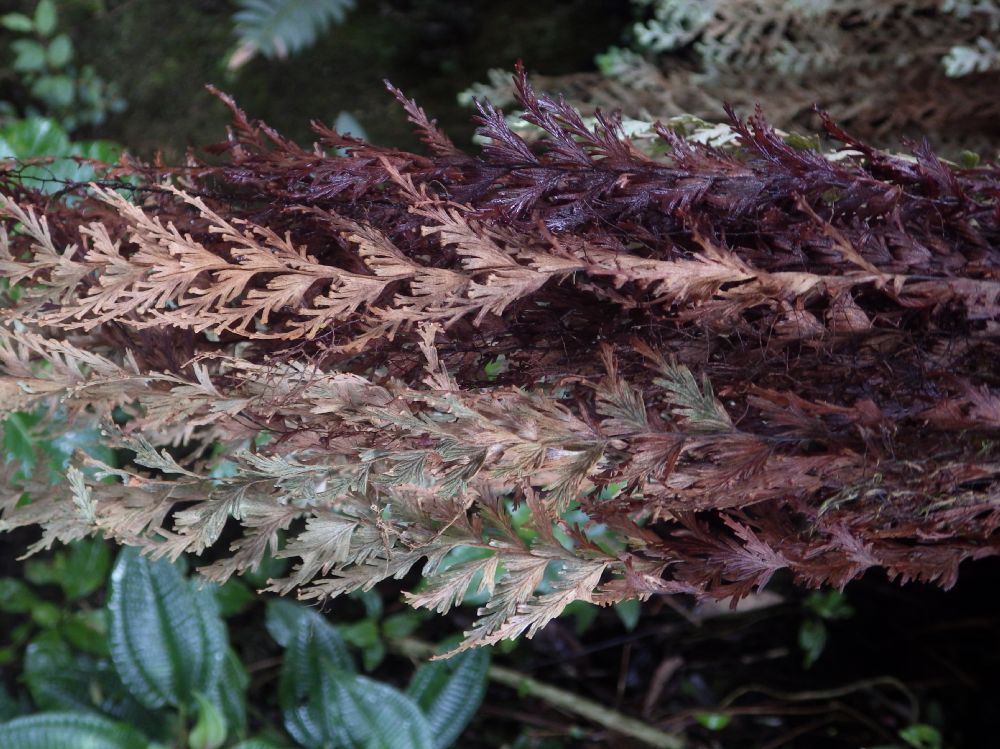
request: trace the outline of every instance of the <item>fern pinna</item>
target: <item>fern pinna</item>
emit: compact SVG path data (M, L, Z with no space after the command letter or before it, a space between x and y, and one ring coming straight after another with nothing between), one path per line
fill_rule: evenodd
M731 145L714 149L659 124L657 157L623 136L616 116L598 113L591 128L563 101L537 96L521 71L514 78L525 120L545 133L534 148L513 132L495 107L479 103L480 134L488 143L476 157L458 150L417 105L393 89L428 146L428 156L379 147L316 125L320 146L302 149L234 107L230 138L209 150L226 158L172 168L123 159L97 185L67 185L58 199L35 192L7 172L0 266L8 283L0 335L4 411L43 409L53 430L100 421L107 443L134 457L119 467L81 453L54 489L5 467L1 527L42 526L36 549L98 531L157 557L207 552L206 576L220 580L256 565L267 551L298 560L292 573L269 588L320 599L421 571L427 583L408 595L409 603L445 613L472 588L489 594L463 648L536 631L575 599L606 603L665 592L738 599L786 568L803 585L843 584L875 567L898 579L954 583L961 561L1000 552L998 328L1000 321L1000 173L994 166L960 169L918 144L907 157L876 150L826 121L830 153L772 129L759 112L745 121L731 113ZM512 520L521 505L530 511L526 526Z

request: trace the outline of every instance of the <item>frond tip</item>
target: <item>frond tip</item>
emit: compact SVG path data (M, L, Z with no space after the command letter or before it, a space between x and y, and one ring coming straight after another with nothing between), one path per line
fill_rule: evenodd
M235 32L238 38L238 47L227 63L229 69L235 70L243 66L259 53L265 57L282 59L312 45L333 23L341 23L348 12L356 6L356 0L236 0L238 9L233 18Z

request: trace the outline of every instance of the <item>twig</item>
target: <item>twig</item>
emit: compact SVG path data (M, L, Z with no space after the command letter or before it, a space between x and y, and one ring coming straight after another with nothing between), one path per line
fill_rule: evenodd
M649 746L661 749L686 749L686 744L680 737L662 731L642 721L635 719L567 690L546 684L522 673L502 666L491 665L488 676L493 681L516 690L522 695L537 698L552 706L581 717L615 732L638 740ZM403 638L392 643L391 647L407 657L425 658L435 653L435 648L431 644L412 638Z

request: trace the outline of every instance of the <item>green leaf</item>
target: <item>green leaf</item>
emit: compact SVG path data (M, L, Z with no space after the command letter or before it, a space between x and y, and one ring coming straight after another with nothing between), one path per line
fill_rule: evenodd
M389 685L327 666L322 669L315 689L297 705L283 704L286 730L307 749L326 749L334 747L349 749L432 749L437 746L432 738L432 729L417 704L401 692Z
M41 44L33 40L25 39L18 39L10 44L15 53L15 58L13 62L13 67L15 71L23 73L40 71L45 67L46 57L46 50Z
M67 156L71 150L69 137L54 120L43 118L31 118L15 121L0 130L0 158L29 158L39 156Z
M106 609L76 610L64 616L59 628L59 633L72 645L82 651L96 655L105 657L110 654L108 643L108 619Z
M634 631L638 624L642 607L641 602L637 599L631 599L614 604L615 611L628 633Z
M112 163L116 161L121 150L120 146L104 141L71 143L67 134L54 120L34 117L22 120L16 120L4 127L0 127L0 159L8 158L21 159L48 156L56 157L79 156ZM62 181L86 182L94 178L96 173L93 166L65 159L44 166L30 167L20 170L19 179L28 185L46 192L53 192L63 188ZM101 460L114 455L102 443L96 429L83 429L62 434L53 441L57 449L65 451L68 446L80 447Z
M213 692L208 695L214 705L219 708L227 723L231 734L240 734L245 730L247 719L247 690L250 681L249 676L238 655L233 649L229 648L226 653L221 676Z
M980 165L981 157L979 153L967 150L963 150L960 154L959 159L959 164L964 168L971 169Z
M111 565L111 547L103 540L96 538L87 538L71 543L65 551L61 550L56 552L48 559L31 559L25 563L25 577L35 585L45 585L54 584L61 587L68 600L72 601L88 596L100 588L106 581Z
M227 647L227 634L211 589L194 587L166 560L151 562L132 548L125 548L120 554L111 576L110 613L110 642L112 658L119 674L134 696L143 704L153 709L169 704L177 707L190 706L196 692L209 693L215 688L221 672Z
M63 109L68 107L74 102L75 88L73 80L65 75L48 75L37 79L31 87L32 96L43 101L50 107L54 109Z
M811 592L803 602L804 607L823 619L830 620L836 620L847 619L854 615L854 611L848 603L845 595L837 590L826 590Z
M31 610L38 601L36 594L23 582L14 578L0 578L0 611L11 613L25 613Z
M58 21L57 9L54 0L40 0L35 10L34 23L34 27L37 33L43 36L49 36L54 32Z
M701 725L711 731L720 731L726 728L732 722L732 716L725 714L706 712L699 712L694 715L695 720Z
M19 462L26 473L30 472L36 461L37 438L33 431L41 419L40 415L24 412L13 412L3 423L3 443L7 460L15 460Z
M249 739L233 746L231 749L284 749L284 748L267 740L259 739Z
M62 610L56 605L46 601L38 601L31 611L31 618L37 625L43 628L52 628L59 624L62 618Z
M933 726L926 724L914 724L899 731L899 736L911 746L915 749L942 749L943 745L943 739L939 731Z
M221 585L214 586L213 590L220 608L221 615L226 618L239 614L246 610L256 599L254 594L240 578L233 577Z
M303 606L281 598L275 598L268 601L265 619L265 625L274 640L283 647L288 648L292 646L302 627L306 625L313 627L313 635L316 641L315 645L323 651L325 655L333 660L338 669L354 672L354 663L340 634L316 609Z
M29 33L34 31L34 22L27 16L20 13L8 13L0 17L0 25L11 31L22 33Z
M264 556L258 565L252 569L242 574L242 579L246 581L251 587L259 589L267 586L269 579L279 578L285 576L289 561L290 560L282 558L276 558L268 552Z
M572 619L574 623L574 630L577 635L581 635L585 633L597 618L599 611L599 607L594 604L580 600L575 600L565 607L559 618Z
M386 650L381 638L377 622L372 619L367 618L360 621L338 627L338 630L346 642L362 651L362 660L365 671L371 671L379 665L385 656Z
M804 654L804 668L810 668L818 659L825 648L827 640L827 628L822 620L814 618L807 618L801 623L798 635L798 643Z
M56 69L64 67L73 57L73 47L72 42L68 35L64 34L58 34L49 44L47 51L47 58L49 66Z
M131 727L100 716L75 713L46 713L17 718L0 726L0 745L6 749L147 749L148 740Z
M46 637L30 643L25 652L24 669L24 678L35 704L42 710L59 710L88 711L96 708L93 696L104 675L94 662L84 658L77 660L65 643L57 639Z
M24 678L35 704L43 710L98 711L134 725L154 726L163 722L132 699L109 661L72 653L65 643L56 638L45 636L31 643L25 651Z
M326 704L332 693L332 673L350 674L355 668L343 640L337 630L316 612L298 607L300 612L276 604L289 602L271 601L268 607L267 626L273 637L280 642L285 641L287 645L279 682L278 695L286 729L295 740L306 747L323 746L324 742L333 743L333 737L343 738L338 718ZM284 627L295 616L290 636L283 630L275 631L275 623L280 621Z
M225 741L228 731L226 718L223 713L213 702L203 695L196 693L197 709L197 719L188 737L188 746L192 749L219 749Z
M4 685L0 682L0 723L5 722L31 711L31 707L26 695L19 695L19 698L13 697Z
M490 652L485 647L466 651L446 660L426 662L416 670L406 691L416 702L426 715L437 749L444 749L452 744L461 734L478 709L485 695L490 662Z
M411 636L419 627L422 621L427 618L424 612L416 610L407 610L387 616L382 622L381 627L382 636L389 640L396 640Z

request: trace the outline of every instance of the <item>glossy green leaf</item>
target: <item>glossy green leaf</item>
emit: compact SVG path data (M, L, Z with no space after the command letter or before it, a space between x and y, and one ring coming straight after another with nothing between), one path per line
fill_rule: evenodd
M249 739L233 746L232 749L286 749L282 746L263 739Z
M47 56L48 64L53 68L62 68L73 58L73 49L72 42L67 34L58 34L49 44L47 51Z
M265 625L269 633L276 642L283 647L291 647L302 625L309 624L313 627L316 646L322 649L325 655L333 660L336 668L351 672L355 670L353 661L341 636L334 626L315 608L307 607L282 598L275 598L268 601L265 619Z
M154 709L164 705L187 706L192 704L196 692L209 693L214 690L221 673L227 646L227 635L214 595L208 587L200 588L188 582L173 565L163 559L153 563L132 548L125 548L120 554L111 576L110 615L110 648L115 666L123 681L142 704Z
M286 729L297 742L308 749L431 749L436 746L432 736L432 730L424 714L413 700L392 686L361 676L332 668L327 662L313 688L300 704L283 705Z
M43 710L60 710L87 711L97 709L93 696L102 683L104 674L95 662L86 658L76 659L65 643L53 638L44 638L31 643L25 651L24 670L24 680L36 705Z
M285 728L296 741L306 747L335 744L344 738L343 729L337 711L330 705L333 674L351 674L354 666L343 640L335 628L314 611L298 607L299 613L288 607L288 602L272 601L268 607L267 627L276 640L287 643L278 688L279 703L283 712ZM288 632L289 620L293 621Z
M109 661L73 653L63 642L51 637L43 637L30 644L25 652L24 678L34 702L42 710L97 711L134 725L155 727L163 721L138 703L131 697Z
M407 693L418 705L427 717L437 749L444 749L452 744L461 734L478 709L485 695L490 662L490 652L485 647L466 651L446 660L428 662L420 666L413 675Z
M21 159L36 157L60 157L77 156L112 163L117 160L121 147L105 141L72 143L66 133L54 120L35 117L14 121L0 128L0 159L10 158ZM63 181L86 182L93 179L96 173L92 166L65 159L42 166L28 167L19 171L19 179L32 187L48 192L53 192L63 188ZM73 434L79 436L80 446L103 460L94 450L103 450L107 455L107 450L101 447L103 441L93 436L87 439L88 429ZM67 437L63 435L53 441L58 445ZM96 430L89 430L89 435L96 435Z
M0 745L5 749L146 749L149 742L141 734L131 727L99 716L76 713L44 713L36 715L21 717L0 725Z
M64 156L69 154L71 150L69 137L55 121L45 118L30 118L13 122L0 129L0 158L28 158L38 156Z
M350 749L431 749L440 745L435 742L430 724L418 706L412 699L393 687L366 677L333 671L332 677L335 699L327 704L327 709L335 709L347 734L344 746Z
M43 36L49 36L55 31L58 20L58 16L56 6L54 0L40 0L35 10L34 23L35 32Z

